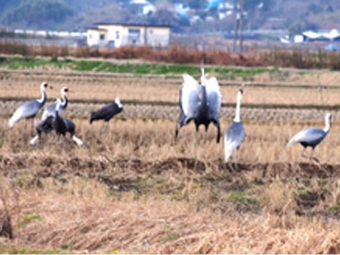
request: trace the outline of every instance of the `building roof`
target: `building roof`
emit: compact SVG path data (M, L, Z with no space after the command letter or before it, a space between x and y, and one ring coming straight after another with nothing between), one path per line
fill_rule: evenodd
M98 28L97 26L102 25L113 25L130 26L138 26L155 27L171 27L170 25L160 24L154 24L138 23L120 22L116 22L104 21L102 22L97 22L93 25Z
M102 28L98 28L98 26L95 26L94 25L86 27L87 30L94 30L103 31L107 31L107 29Z

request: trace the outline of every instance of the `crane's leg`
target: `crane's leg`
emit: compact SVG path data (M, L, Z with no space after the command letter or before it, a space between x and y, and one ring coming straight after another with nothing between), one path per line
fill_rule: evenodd
M36 119L32 118L31 123L31 135L34 135L35 124L35 120Z
M185 125L186 120L185 120L186 118L182 110L181 111L180 115L177 121L175 133L175 140L174 138L175 143L176 143L180 128Z
M213 122L217 129L217 132L216 143L219 143L220 141L221 132L220 128L220 124L218 120L214 120Z
M176 125L175 134L174 141L176 144L177 140L178 134L179 133L180 125L178 122Z
M204 140L205 138L205 144L207 140L207 136L209 125L210 124L206 125L205 126L205 136Z
M111 122L107 121L106 128L106 134L109 135L110 131L110 124L109 123Z
M62 147L64 148L66 144L66 134L63 135L63 140Z
M196 134L195 149L195 160L197 160L197 152L198 148L199 136L199 127L200 126L196 125Z
M100 133L103 133L104 131L104 127L105 129L104 125L105 127L105 121L103 121L100 131Z
M236 153L236 158L235 156L236 160L235 165L236 170L238 170L238 166L239 156L239 148L237 148Z
M311 153L309 158L311 162L313 160L318 163L319 163L319 160L317 158L313 157L313 153L315 148L312 148Z
M306 149L306 147L304 147L304 149L302 151L301 156L305 158L306 158L305 154L304 153Z

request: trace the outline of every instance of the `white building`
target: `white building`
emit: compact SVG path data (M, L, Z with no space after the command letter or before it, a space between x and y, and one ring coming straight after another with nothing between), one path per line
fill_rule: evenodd
M142 15L147 15L156 11L156 10L155 6L148 1L146 0L132 0L129 2L130 8L131 6L133 10L134 8L134 12L135 12L139 15L144 14Z
M170 32L170 26L164 25L146 25L136 24L114 23L105 23L98 23L93 27L87 28L87 42L88 46L108 47L113 48L118 48L122 46L143 46L160 47L164 48L169 46Z

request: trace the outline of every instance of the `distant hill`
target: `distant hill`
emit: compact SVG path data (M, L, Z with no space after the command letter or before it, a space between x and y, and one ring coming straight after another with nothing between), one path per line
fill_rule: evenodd
M128 0L81 0L0 0L0 26L13 28L28 29L59 30L80 31L85 29L89 25L97 21L112 20L119 22L129 22L127 21L150 23L166 23L172 26L172 29L177 32L203 32L222 31L233 30L235 21L234 15L227 16L222 20L219 19L219 13L217 9L205 10L205 0L149 0L156 5L156 13L143 16L138 15L130 8ZM245 0L245 7L248 19L244 27L254 29L289 29L293 34L308 29L327 29L340 28L340 0L335 0ZM198 23L194 24L190 23L187 19L177 16L172 3L182 2L187 4L192 10L188 13L193 17L195 16L200 18ZM231 5L239 0L228 0Z

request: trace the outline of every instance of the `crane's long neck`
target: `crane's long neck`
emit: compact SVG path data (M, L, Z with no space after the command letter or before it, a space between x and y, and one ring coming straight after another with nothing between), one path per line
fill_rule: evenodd
M236 122L240 122L241 121L240 116L240 112L241 102L242 96L241 92L238 92L237 97L237 102L236 107L234 120L232 121Z
M65 94L65 93L62 94L63 102L62 101L61 106L63 109L67 109L66 108L68 104L68 99Z
M324 130L326 133L329 132L330 128L330 118L331 117L327 116L325 118L325 126Z
M44 88L42 88L41 91L42 95L40 99L37 99L38 102L43 105L44 104L45 104L47 96L46 98L46 92Z
M55 110L56 118L59 119L59 110L61 106L61 102L58 98L58 101L57 101Z
M203 85L202 88L202 102L201 107L206 108L208 107L208 102L207 95L206 86Z

